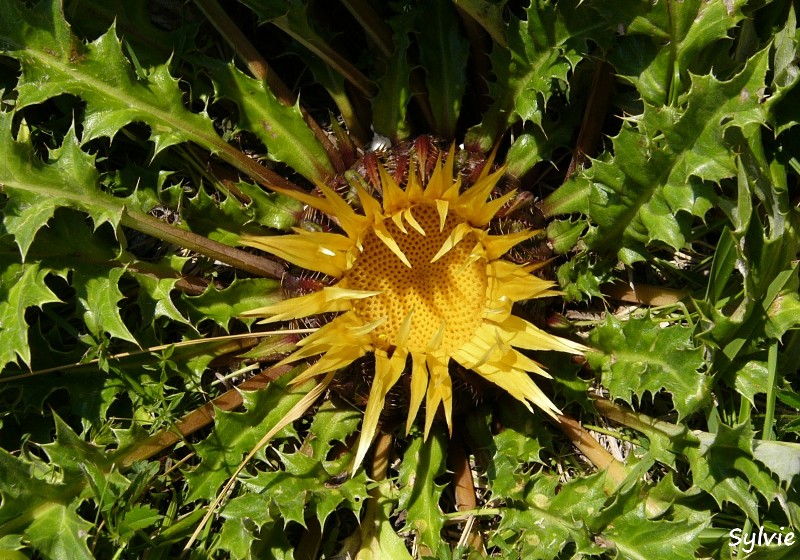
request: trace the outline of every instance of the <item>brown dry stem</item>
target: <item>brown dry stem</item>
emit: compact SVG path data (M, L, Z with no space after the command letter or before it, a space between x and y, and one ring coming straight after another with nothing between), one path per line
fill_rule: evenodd
M224 393L213 400L185 415L170 429L163 430L138 442L131 448L121 450L113 460L114 464L120 469L129 468L134 462L150 458L182 440L187 436L205 427L213 422L216 409L228 411L239 407L243 402L241 391L253 391L262 389L270 383L291 370L291 366L286 366L266 369L238 386Z
M278 279L282 277L284 270L283 266L269 259L240 250L209 239L205 237L179 228L147 214L125 210L120 221L122 225L201 254L205 256L258 276Z
M597 61L590 94L572 158L566 174L565 180L570 178L576 170L583 167L590 156L594 155L602 137L603 124L609 107L613 85L615 80L611 66L604 61Z
M448 451L448 458L453 474L456 507L458 511L469 511L476 510L478 506L472 470L470 467L469 458L465 451L463 443L459 438L453 438L450 443ZM468 520L465 525L465 529L468 533L464 539L468 546L484 556L486 552L482 537L475 523Z

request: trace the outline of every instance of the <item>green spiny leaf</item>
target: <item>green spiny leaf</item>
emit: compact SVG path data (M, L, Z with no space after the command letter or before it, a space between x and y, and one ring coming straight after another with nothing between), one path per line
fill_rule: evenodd
M312 450L311 456L320 462L326 460L330 451L337 442L345 443L348 437L355 432L362 419L362 414L357 410L347 407L343 407L331 401L329 401L321 405L314 417L310 430L309 443Z
M648 4L639 2L621 2L613 5L598 3L598 8L607 18L627 23L626 33L610 58L620 74L634 84L645 102L656 105L673 104L679 95L685 92L689 69L696 73L706 73L715 68L716 72L721 72L719 57L715 57L712 63L701 56L710 46L729 39L729 33L743 17L741 10L746 1L738 0L722 3L692 0L681 2L657 2Z
M78 96L87 103L83 137L84 141L102 136L113 137L120 128L135 121L141 121L150 126L156 152L176 143L193 140L207 147L217 143L218 139L209 119L191 112L183 106L183 94L165 66L155 67L143 77L136 75L124 57L114 27L91 44L85 45L72 34L57 2L41 2L30 10L17 2L5 2L0 10L0 38L8 55L18 59L22 65L22 76L18 89L18 107L24 107L66 93Z
M172 300L171 295L178 281L178 277L160 277L151 270L144 272L132 272L132 276L137 280L141 289L138 296L137 301L143 315L144 322L151 325L158 317L165 317L177 322L188 324L187 320L177 308Z
M518 422L505 425L505 429L493 438L491 463L487 471L488 485L493 495L497 497L502 496L512 500L522 500L530 477L532 464L541 462L540 453L543 447L535 434L543 432L539 419L532 415L526 413L524 408L514 403L509 408L509 412L504 418L517 418Z
M257 491L267 505L274 504L285 522L293 521L306 526L306 508L311 507L322 524L335 508L349 497L354 498L349 506L356 505L356 509L360 508L360 502L366 495L363 475L360 481L345 481L341 484L331 481L332 477L325 469L321 462L301 452L287 454L279 454L285 469L261 473L244 481L247 487ZM360 486L360 494L350 492Z
M452 138L455 134L456 122L460 113L461 102L466 86L466 73L469 45L459 28L457 14L449 0L435 0L431 2L425 2L417 13L420 59L421 64L426 70L427 91L433 117L433 131L441 137Z
M6 450L0 448L0 493L3 497L0 513L0 534L11 534L16 531L23 533L31 546L46 558L55 560L62 558L93 559L86 543L92 525L76 514L77 503L73 500L83 487L83 483L75 467L82 458L80 454L87 450L96 455L95 450L85 448L83 442L79 443L73 433L61 423L61 443L71 447L75 442L78 457L62 453L57 444L51 444L48 450L53 452L54 464L46 464L37 459L27 460L10 455ZM61 480L48 481L46 477L54 475L54 467L64 467L63 471L54 477Z
M797 28L797 20L796 7L789 9L785 25L775 35L774 74L772 86L775 91L774 98L775 106L773 110L775 123L774 128L776 136L789 129L800 124L800 106L797 102L800 97L800 90L797 86L800 75L800 64L797 57L798 47L800 43L800 34Z
M552 155L556 148L568 145L572 134L573 128L570 123L576 126L580 123L580 113L571 111L565 114L561 113L555 119L548 114L543 115L539 125L528 124L522 133L518 135L509 149L506 159L509 174L520 177L539 163L552 159Z
M191 199L191 203L186 203L181 214L184 227L193 232L218 242L232 245L237 243L239 235L244 233L257 234L262 234L263 230L253 225L247 225L252 219L242 204L232 196L226 196L219 201L203 189L199 189L198 193Z
M291 107L281 104L267 88L264 82L246 76L232 64L222 64L207 58L203 65L209 72L218 96L228 98L239 106L238 126L254 133L268 148L268 155L271 159L287 164L311 181L322 181L333 173L333 169L324 149L307 125L298 107Z
M7 555L7 560L29 560L28 556L18 551L25 548L22 535L6 535L0 538L0 551L3 551L3 555Z
M72 474L82 473L82 464L89 463L102 466L108 462L102 449L83 440L58 415L54 414L56 434L56 439L51 443L40 446L47 454L51 462L67 473Z
M725 128L737 127L746 132L764 122L765 114L757 93L763 87L768 60L766 48L749 60L744 69L728 82L722 82L710 75L693 77L692 87L686 97L686 110L679 112L672 108L658 108L647 105L637 125L626 124L614 141L614 158L607 154L575 180L584 186L591 184L586 213L597 226L586 237L590 245L599 250L615 250L622 261L629 264L645 258L647 245L654 241L661 241L676 249L683 248L692 216L702 217L711 208L714 196L708 184L736 175L735 153L724 139ZM575 211L573 191L558 191L544 202L545 213L551 215L565 211Z
M87 543L93 524L81 518L76 512L76 507L57 503L52 503L37 515L32 523L26 529L25 534L32 547L49 560L55 560L66 558L77 560L94 560L94 556L88 548Z
M238 560L249 560L252 558L251 551L252 546L256 538L252 531L248 527L247 520L238 518L227 518L223 524L216 547L229 553L231 558Z
M426 441L418 434L412 440L404 455L399 474L400 489L398 507L407 510L406 528L414 531L417 537L421 554L425 556L437 556L442 542L441 531L445 520L439 506L439 499L445 486L434 483L435 479L445 471L445 440L441 433L434 431Z
M124 297L118 286L119 281L124 273L124 269L116 268L109 271L108 276L90 278L83 284L76 287L78 300L84 309L83 320L92 335L99 338L105 333L118 338L137 344L136 339L130 332L120 315L118 304Z
M617 550L617 558L673 558L683 560L692 560L696 558L695 554L700 545L699 534L710 522L709 518L691 523L684 521L652 520L648 518L644 503L639 502L637 507L614 519L612 526L603 532L604 544Z
M266 279L237 279L224 289L219 289L212 283L201 296L182 296L183 301L189 308L189 313L193 321L200 321L204 319L211 319L223 328L227 329L231 319L246 311L267 305L277 299L276 291L280 288L280 283L274 280Z
M782 503L786 503L783 491L765 470L753 460L753 431L746 423L731 428L721 423L717 433L696 433L701 443L700 447L687 449L686 455L690 463L694 484L712 495L720 506L725 503L735 504L743 510L752 521L759 523L758 503L756 493L760 494L770 503L780 495Z
M182 205L181 215L184 227L193 232L224 244L237 245L240 234L263 235L266 227L284 230L288 230L298 224L299 218L302 213L302 206L287 196L265 192L262 188L242 182L233 186L251 201L246 206L229 192L223 197L210 196L203 188L190 200L177 189L171 189L175 204Z
M749 360L743 363L738 361L727 370L725 376L729 386L735 387L736 391L750 402L755 407L755 395L759 393L765 393L768 386L769 372L764 361Z
M0 275L0 370L8 363L16 361L18 355L26 365L30 366L32 357L28 337L28 325L25 319L25 313L28 308L35 306L39 307L47 303L60 301L44 282L48 270L42 270L38 263L20 264L16 258L0 255L1 270Z
M296 453L280 454L283 469L259 473L245 481L246 486L257 491L267 505L274 504L286 521L291 520L305 525L305 518L313 511L321 527L336 508L345 503L348 509L358 514L367 497L366 475L362 469L356 476L343 478L352 459L352 454L345 454L334 460L327 460L329 452L337 442L342 443L356 430L361 420L361 413L350 408L339 407L328 401L322 405L314 418L306 444ZM244 511L253 505L235 501L235 507L229 511L229 515L245 515Z
M51 151L47 162L40 161L21 129L19 142L11 136L13 113L0 113L0 149L6 156L0 162L0 189L8 195L9 199L5 209L3 220L6 227L14 236L24 259L36 234L51 218L55 209L61 206L72 207L87 212L98 226L107 221L115 227L119 224L123 209L123 203L115 201L111 196L99 191L99 175L95 167L94 157L82 151L73 129L69 131L59 149Z
M218 489L233 473L244 457L267 432L280 421L297 402L313 387L314 383L310 381L300 386L289 389L286 386L289 375L271 383L265 390L250 392L242 392L246 412L233 412L217 411L215 415L215 428L207 438L194 447L201 462L199 467L186 473L187 482L190 488L189 501L197 499L213 499Z
M609 259L598 259L586 252L582 252L560 267L557 272L558 280L567 300L580 300L586 295L593 297L603 297L600 285L613 279L613 275L608 272L613 266Z
M492 67L498 81L489 85L494 102L484 115L481 124L470 130L466 143L476 145L484 151L489 151L500 135L517 119L540 124L544 110L558 82L566 83L568 72L580 61L584 38L597 31L606 28L607 24L588 3L571 1L568 5L560 2L557 9L552 3L532 3L527 10L527 20L522 20L512 15L506 29L508 40L508 49L496 47L492 53Z
M662 327L650 318L630 318L623 324L609 315L604 323L593 331L590 338L593 347L601 351L587 354L590 363L601 372L602 384L609 389L613 398L621 398L629 402L632 395L642 396L646 390L654 394L664 389L673 395L673 405L681 417L686 417L710 399L710 378L700 371L704 364L702 348L694 347L692 340L692 329L678 325Z
M508 557L531 558L550 560L557 557L566 546L573 545L577 554L592 554L600 551L594 542L589 528L602 508L606 498L603 492L604 475L600 474L572 481L562 486L556 477L541 475L534 478L525 499L525 504L506 508L496 535L491 542L500 546ZM502 535L511 533L519 537L511 543L504 542Z
M240 182L235 185L243 194L249 198L250 202L247 206L246 211L252 221L259 226L287 231L298 224L304 206L293 198L279 194L265 192L263 188L244 182Z
M3 497L2 505L0 505L0 527L5 527L6 523L18 517L31 508L32 501L39 505L49 503L59 503L62 499L63 485L51 484L42 479L41 473L47 466L40 462L31 462L12 455L4 449L0 449L0 491Z
M557 254L564 254L570 251L574 246L586 227L585 221L579 220L575 221L571 220L554 220L547 225L547 233L548 243L550 243Z
M134 270L138 266L153 273L158 272L170 274L173 278L164 280L160 288L165 289L167 284L173 284L179 276L179 272L147 263L138 263L129 253L119 253L119 248L110 228L100 228L93 231L83 215L64 209L57 211L48 228L42 229L28 251L29 260L34 260L41 269L56 274L69 281L77 297L77 309L81 313L80 317L91 335L100 339L104 333L136 344L136 340L121 317L118 303L124 299L118 285L126 271L124 265L130 265ZM150 300L143 302L153 306L154 313L158 309L171 310L176 318L181 316L171 303L168 292L159 294L155 291L151 294L161 300ZM145 298L150 282L157 282L152 276L140 273ZM99 198L111 197L101 192L97 192ZM36 294L37 290L30 290L31 297ZM40 290L47 285L42 282Z
M779 339L790 329L797 329L800 325L800 295L795 291L787 291L778 295L773 301L767 311L768 321L765 332L770 338Z
M772 441L759 439L753 441L753 456L767 467L770 471L778 476L783 484L790 485L795 477L800 473L800 447L797 443L785 441Z

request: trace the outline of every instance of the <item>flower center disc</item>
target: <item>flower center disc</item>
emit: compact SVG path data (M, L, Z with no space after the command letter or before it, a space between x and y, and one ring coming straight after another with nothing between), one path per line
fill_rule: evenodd
M346 274L348 288L383 292L377 296L352 301L354 311L366 324L385 318L384 322L372 332L373 344L385 350L397 345L397 334L409 313L413 312L409 337L405 347L409 352L424 353L444 325L444 330L440 346L429 350L439 350L449 355L470 340L483 321L488 279L484 258L469 263L470 255L477 242L476 236L470 232L451 250L435 262L430 262L452 231L462 220L451 211L441 232L439 216L435 206L422 204L412 207L412 215L427 235L422 235L407 224L405 234L392 220L385 220L384 225L410 263L410 269L371 231L362 240L363 250Z

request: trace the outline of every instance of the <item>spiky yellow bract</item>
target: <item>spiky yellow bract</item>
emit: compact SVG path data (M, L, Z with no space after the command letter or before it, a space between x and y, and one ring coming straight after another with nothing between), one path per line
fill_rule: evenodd
M443 162L439 159L427 183L422 185L412 161L404 189L381 167L381 203L358 184L353 185L364 213L358 213L330 188L318 185L325 198L289 191L285 193L327 214L341 227L343 234L297 231L292 235L242 238L242 243L268 251L299 266L335 277L339 282L320 291L247 312L247 316L267 316L266 323L332 312L342 313L298 344L299 349L281 362L288 363L319 355L319 359L295 379L295 383L344 367L371 351L375 357L375 370L354 463L360 465L375 434L386 395L406 370L410 356L410 401L406 429L412 425L424 399L426 406L425 437L440 406L452 430L452 383L448 367L451 360L479 374L528 406L533 403L552 416L559 411L530 378L529 372L548 376L541 366L516 349L553 350L577 354L585 349L580 344L548 334L511 312L515 301L554 295L553 284L532 274L535 265L522 266L501 259L507 251L536 232L526 231L504 235L490 235L487 224L514 193L488 200L504 169L491 173L488 162L476 182L462 193L460 177L454 178L454 149Z

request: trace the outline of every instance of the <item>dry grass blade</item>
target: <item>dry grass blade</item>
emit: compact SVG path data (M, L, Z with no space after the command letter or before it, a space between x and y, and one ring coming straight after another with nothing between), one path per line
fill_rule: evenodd
M219 493L217 497L207 508L207 512L184 547L182 557L189 551L196 540L219 506L232 489L239 475L246 466L265 445L283 428L303 416L312 405L325 391L333 378L335 372L330 372L285 415L273 428L262 437L242 461ZM293 391L302 390L302 385L298 388L289 389Z

